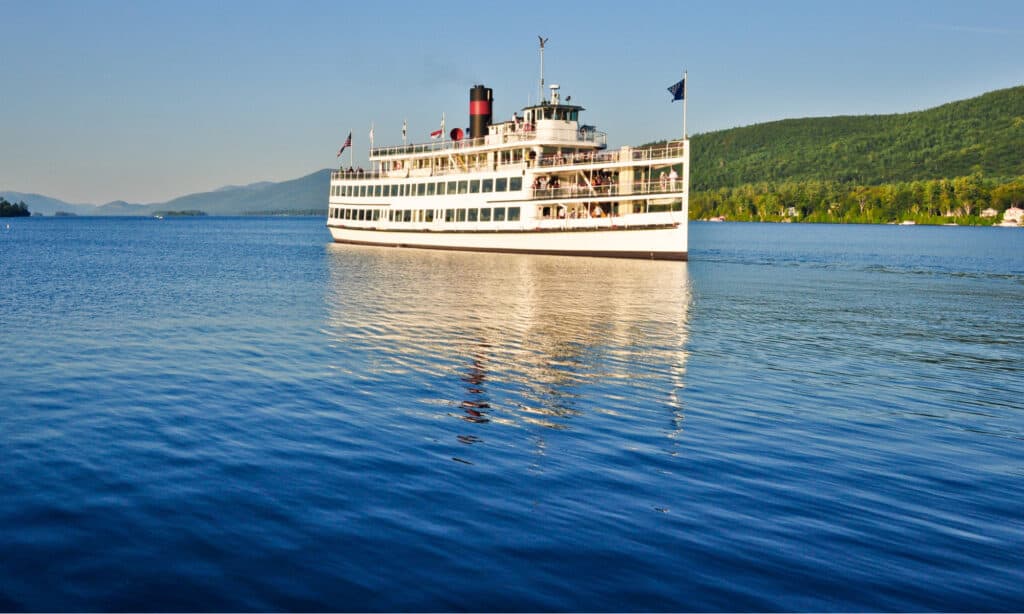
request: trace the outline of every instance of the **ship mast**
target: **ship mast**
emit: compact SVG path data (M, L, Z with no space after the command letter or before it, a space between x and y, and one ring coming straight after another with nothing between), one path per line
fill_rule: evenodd
M538 35L540 47L540 75L539 98L539 102L542 103L545 101L544 96L544 48L549 39Z

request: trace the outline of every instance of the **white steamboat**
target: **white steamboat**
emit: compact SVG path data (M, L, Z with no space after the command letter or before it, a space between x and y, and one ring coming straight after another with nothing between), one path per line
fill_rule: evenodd
M470 90L470 129L467 139L457 127L448 140L388 147L371 147L369 171L339 170L332 172L327 225L335 242L366 245L453 250L684 260L688 254L689 139L685 138L654 147L607 149L607 135L579 121L582 107L561 102L558 85L550 85L550 99L524 108L507 121L491 122L492 90L479 84Z

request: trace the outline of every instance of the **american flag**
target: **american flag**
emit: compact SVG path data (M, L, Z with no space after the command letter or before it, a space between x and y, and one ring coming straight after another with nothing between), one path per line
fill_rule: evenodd
M336 157L340 157L340 156L344 150L352 145L352 133L350 132L347 138L339 150Z

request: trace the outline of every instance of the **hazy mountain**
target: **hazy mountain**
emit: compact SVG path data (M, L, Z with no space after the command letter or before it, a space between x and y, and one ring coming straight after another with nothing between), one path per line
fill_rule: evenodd
M240 215L253 213L322 210L326 212L329 187L330 169L323 169L306 176L281 182L259 182L243 186L226 186L213 191L186 195L161 203L140 204L115 201L101 205L67 203L57 199L38 194L9 191L0 191L0 196L13 203L25 202L32 213L52 215L59 211L83 215L125 216L148 215L161 211L199 210L211 215Z
M26 203L33 214L40 213L46 215L53 215L59 211L81 215L96 215L96 206L89 204L72 204L57 199L34 193L24 193L12 191L0 191L0 196L9 202L14 203L22 202Z
M277 183L263 182L240 187L222 188L216 191L186 195L163 203L148 206L154 211L202 210L210 215L235 215L260 212L281 211L322 210L326 213L329 188L330 169L324 169L300 178Z

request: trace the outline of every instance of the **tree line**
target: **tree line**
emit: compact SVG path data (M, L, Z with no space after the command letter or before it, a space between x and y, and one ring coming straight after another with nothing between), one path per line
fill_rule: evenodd
M27 205L23 201L16 204L11 203L4 198L0 198L0 217L26 217L31 215Z
M1001 213L1010 207L1024 207L1024 176L1005 180L986 178L980 171L970 175L948 179L919 180L868 186L832 181L816 180L750 183L734 187L727 187L691 193L689 206L691 219L708 219L723 216L727 219L739 221L788 221L842 223L885 223L911 221L922 224L988 224L999 221ZM995 210L997 215L982 217L987 209Z

